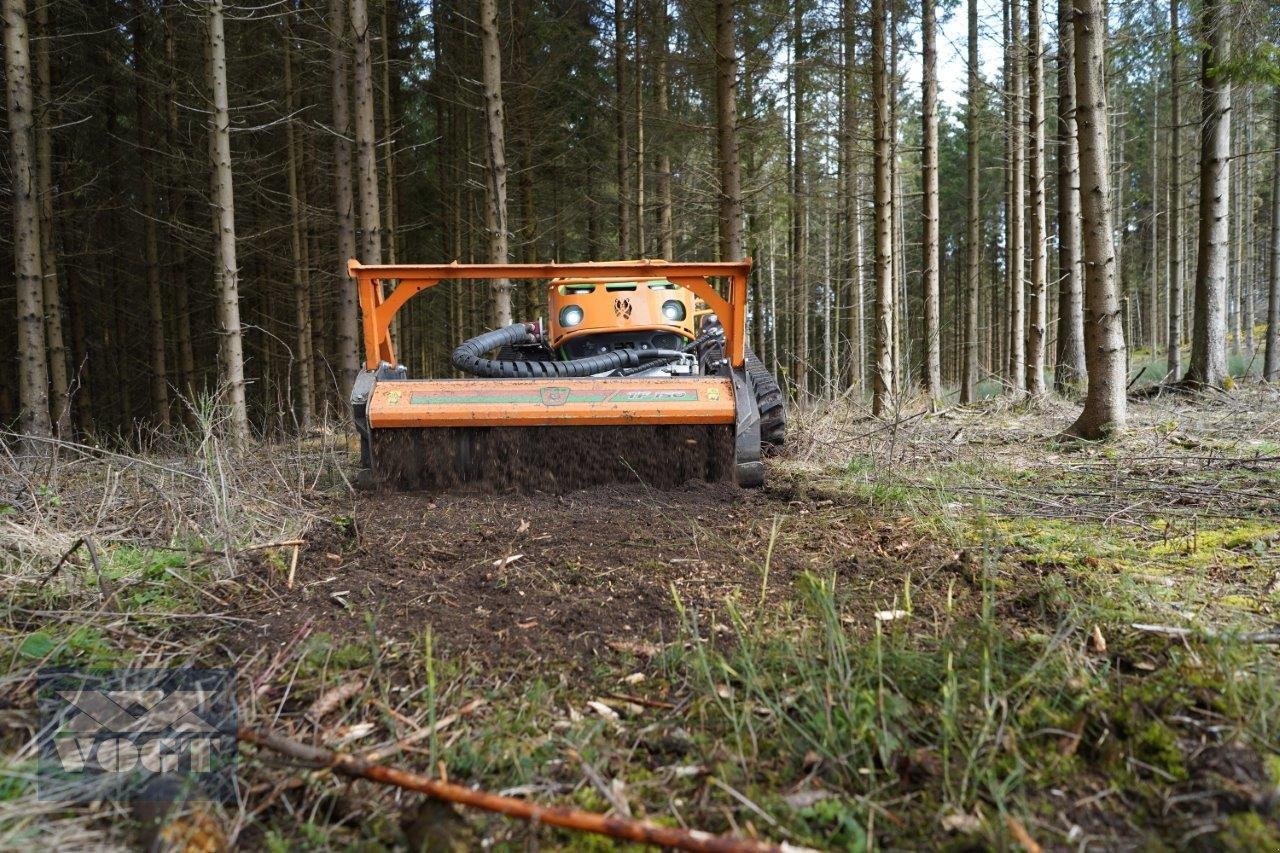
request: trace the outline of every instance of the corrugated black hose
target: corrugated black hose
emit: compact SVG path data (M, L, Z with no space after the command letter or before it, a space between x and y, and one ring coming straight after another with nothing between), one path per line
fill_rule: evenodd
M484 354L501 347L535 342L535 325L530 323L518 323L485 333L464 342L454 350L451 361L456 368L469 374L490 378L556 378L585 377L619 369L638 366L642 360L679 356L677 352L663 349L641 350L622 349L568 361L502 360L485 358Z

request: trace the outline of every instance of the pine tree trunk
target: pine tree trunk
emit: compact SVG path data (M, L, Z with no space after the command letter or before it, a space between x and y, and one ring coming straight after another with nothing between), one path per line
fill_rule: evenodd
M43 303L50 382L50 401L54 424L59 436L71 436L71 407L69 397L68 361L63 331L63 313L57 252L55 248L52 166L52 142L53 104L51 92L50 43L53 36L49 21L48 8L52 0L37 0L35 7L36 39L33 47L36 79L38 88L35 115L36 177L39 206Z
M1271 194L1271 235L1267 325L1263 376L1270 382L1280 382L1280 85L1273 91L1273 180Z
M636 133L635 166L635 185L636 189L635 214L637 255L642 258L647 257L645 194L645 127L644 104L641 0L633 0L633 21L634 53L633 87Z
M501 63L496 0L480 0L481 50L486 126L488 175L486 186L489 263L504 264L508 262L507 197L507 172L504 133L504 116L501 77ZM512 323L511 285L508 279L497 279L492 282L493 310L493 325L500 328Z
M924 302L923 309L925 348L925 391L932 400L939 400L942 395L939 302L939 256L938 93L935 0L922 0L921 20L923 52L922 97L922 173L923 195L922 203L923 285Z
M52 435L42 282L39 210L34 152L32 74L25 0L3 0L6 81L12 184L14 267L16 275L16 301L19 384L20 433L37 437ZM32 442L30 449L34 451L40 446Z
M382 46L381 79L383 94L381 102L384 140L382 145L386 187L385 199L386 257L388 264L397 264L396 232L398 219L397 210L396 163L394 141L391 62L390 55L392 39L391 22L388 11L392 4L391 0L384 0L381 10Z
M334 167L333 180L334 210L337 244L336 280L341 286L337 328L338 361L341 371L343 401L348 400L360 365L360 323L356 283L347 273L347 260L356 257L355 225L349 82L350 57L346 33L346 0L328 0L328 21L330 41L330 72Z
M884 416L893 406L893 390L895 386L893 350L894 314L894 285L892 259L892 204L889 87L886 52L885 0L871 0L871 34L874 153L874 271L876 298L875 341L876 365L873 377L872 409L875 416Z
M216 248L217 310L220 339L219 353L223 391L229 414L230 437L234 446L241 447L247 442L249 431L247 409L242 334L240 316L234 197L230 140L225 28L222 0L208 0L209 76L213 107L209 134L211 159L213 224Z
M843 37L843 71L840 90L842 107L841 148L844 179L843 191L844 267L843 275L846 281L846 297L842 306L846 323L847 357L846 382L848 386L861 390L863 386L861 350L862 346L859 214L859 172L855 151L860 84L856 59L855 39L856 13L854 0L841 0L841 25Z
M1008 264L1010 275L1009 351L1008 382L1014 396L1021 396L1024 385L1026 365L1025 334L1026 319L1025 292L1025 172L1023 90L1024 53L1022 23L1022 0L1012 0L1010 7L1010 69L1008 113L1010 155L1010 194L1007 238Z
M1168 339L1166 355L1166 368L1169 382L1178 381L1181 371L1181 344L1183 336L1183 241L1181 218L1183 199L1181 179L1181 112L1179 63L1182 48L1179 31L1179 0L1170 0L1170 142L1168 178L1170 196L1168 227L1169 238L1168 259Z
M1058 258L1060 283L1054 386L1059 393L1074 392L1085 379L1083 312L1083 297L1080 262L1080 230L1079 157L1075 110L1074 38L1071 20L1071 0L1058 0L1058 91L1059 99L1057 115L1058 156L1057 213Z
M1203 6L1201 72L1202 102L1199 201L1199 227L1191 359L1185 380L1191 386L1222 387L1227 376L1226 337L1226 283L1227 277L1230 191L1231 85L1227 76L1214 73L1229 54L1229 29L1220 0L1206 0Z
M1029 324L1027 328L1027 356L1026 391L1034 397L1045 396L1046 342L1048 318L1046 193L1045 184L1045 129L1044 70L1040 0L1028 0L1028 39L1026 56L1029 68L1029 143L1030 217L1029 226L1031 270L1030 285L1032 300Z
M668 87L670 22L667 0L658 0L657 16L659 39L657 70L657 120L661 138L657 163L657 184L659 208L658 225L661 257L671 261L675 255L673 219L672 178L672 164L670 152L669 99Z
M616 140L618 253L621 259L629 259L631 255L631 225L630 218L631 210L627 196L630 169L625 101L626 84L625 75L625 16L623 0L613 0L614 10L615 115L616 119Z
M976 401L979 368L978 363L979 298L981 253L980 234L981 219L980 198L980 146L978 122L982 86L978 71L978 17L977 0L968 0L968 88L966 114L967 215L966 252L966 307L964 321L963 360L960 377L960 403L965 404Z
M1104 76L1106 23L1099 0L1074 0L1074 63L1076 79L1076 107L1080 162L1082 238L1085 304L1085 351L1089 386L1082 412L1067 433L1093 441L1123 429L1126 421L1126 351L1116 281L1110 191L1106 87Z
M720 202L719 206L720 258L724 260L740 260L745 256L743 240L743 215L740 172L736 134L737 112L735 87L738 68L733 19L734 11L733 0L716 0L716 85L717 153L720 175Z
M187 194L185 187L186 176L179 164L185 162L179 140L180 129L176 75L170 74L165 93L166 123L166 149L171 162L167 197L172 253L174 304L174 323L176 330L176 350L180 380L180 393L184 398L179 407L187 426L193 428L197 425L194 408L198 375L191 330L190 285L187 267L187 253L180 235L186 224ZM177 68L175 23L174 17L178 12L177 2L165 2L163 13L165 63L168 68Z
M152 418L157 425L167 428L170 423L166 358L166 340L161 279L158 227L159 218L156 195L154 174L152 105L146 91L147 80L152 73L146 47L145 21L150 12L143 6L136 6L131 28L132 48L136 73L135 88L142 210L144 271L148 310L148 381Z
M366 0L350 0L350 23L354 41L354 82L355 118L356 171L359 188L359 210L361 237L360 252L363 264L372 265L382 264L381 233L381 217L378 182L373 76L371 46L372 35L369 23Z
M808 291L807 256L807 207L805 171L805 121L804 112L805 92L803 67L805 59L802 4L794 4L793 9L792 34L792 56L793 98L791 198L792 209L790 245L790 279L788 293L794 310L790 312L791 340L791 373L794 386L802 399L807 396L809 387L808 340L808 323L811 306Z
M296 108L292 64L292 33L286 23L284 54L284 84L286 100L286 169L291 221L290 236L294 306L295 345L293 354L297 367L298 384L296 394L298 418L297 426L304 434L313 426L315 390L313 363L313 346L311 296L304 252L304 242L306 234L305 211L300 199L299 162L298 142L293 117Z

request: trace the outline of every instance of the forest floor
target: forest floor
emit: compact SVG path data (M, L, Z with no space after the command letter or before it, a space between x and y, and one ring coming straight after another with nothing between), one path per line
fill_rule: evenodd
M554 495L368 493L351 490L346 437L330 432L238 458L207 434L197 447L128 456L68 445L35 472L0 461L0 581L7 606L0 641L7 668L0 697L0 847L133 846L140 830L126 806L38 801L34 792L34 672L43 666L233 666L242 721L358 753L379 749L387 762L531 799L824 848L1000 847L1274 849L1280 846L1280 438L1280 390L1246 382L1228 395L1135 400L1127 433L1105 446L1056 444L1075 407L1056 401L1033 407L998 401L877 421L847 403L801 413L763 491L694 483L668 493L621 486ZM305 770L245 746L240 756L241 797L218 813L233 842L255 847L609 847L607 842L473 812L457 813L390 789ZM85 536L95 549L77 548L55 573L54 564Z

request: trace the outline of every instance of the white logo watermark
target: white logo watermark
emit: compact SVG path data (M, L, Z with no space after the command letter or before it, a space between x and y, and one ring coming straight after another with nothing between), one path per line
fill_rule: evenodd
M38 794L41 799L71 801L159 799L223 799L232 792L236 718L231 692L231 670L174 670L48 671L40 674L38 687L41 716Z

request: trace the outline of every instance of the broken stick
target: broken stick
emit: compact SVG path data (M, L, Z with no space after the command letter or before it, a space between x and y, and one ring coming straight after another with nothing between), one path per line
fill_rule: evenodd
M686 851L715 851L722 853L779 853L801 849L788 845L780 846L752 839L715 835L701 831L662 826L645 821L605 815L564 807L546 806L442 781L396 768L369 762L351 755L307 745L270 732L243 727L238 732L238 740L272 750L318 768L328 768L342 774L424 793L437 799L553 826Z

